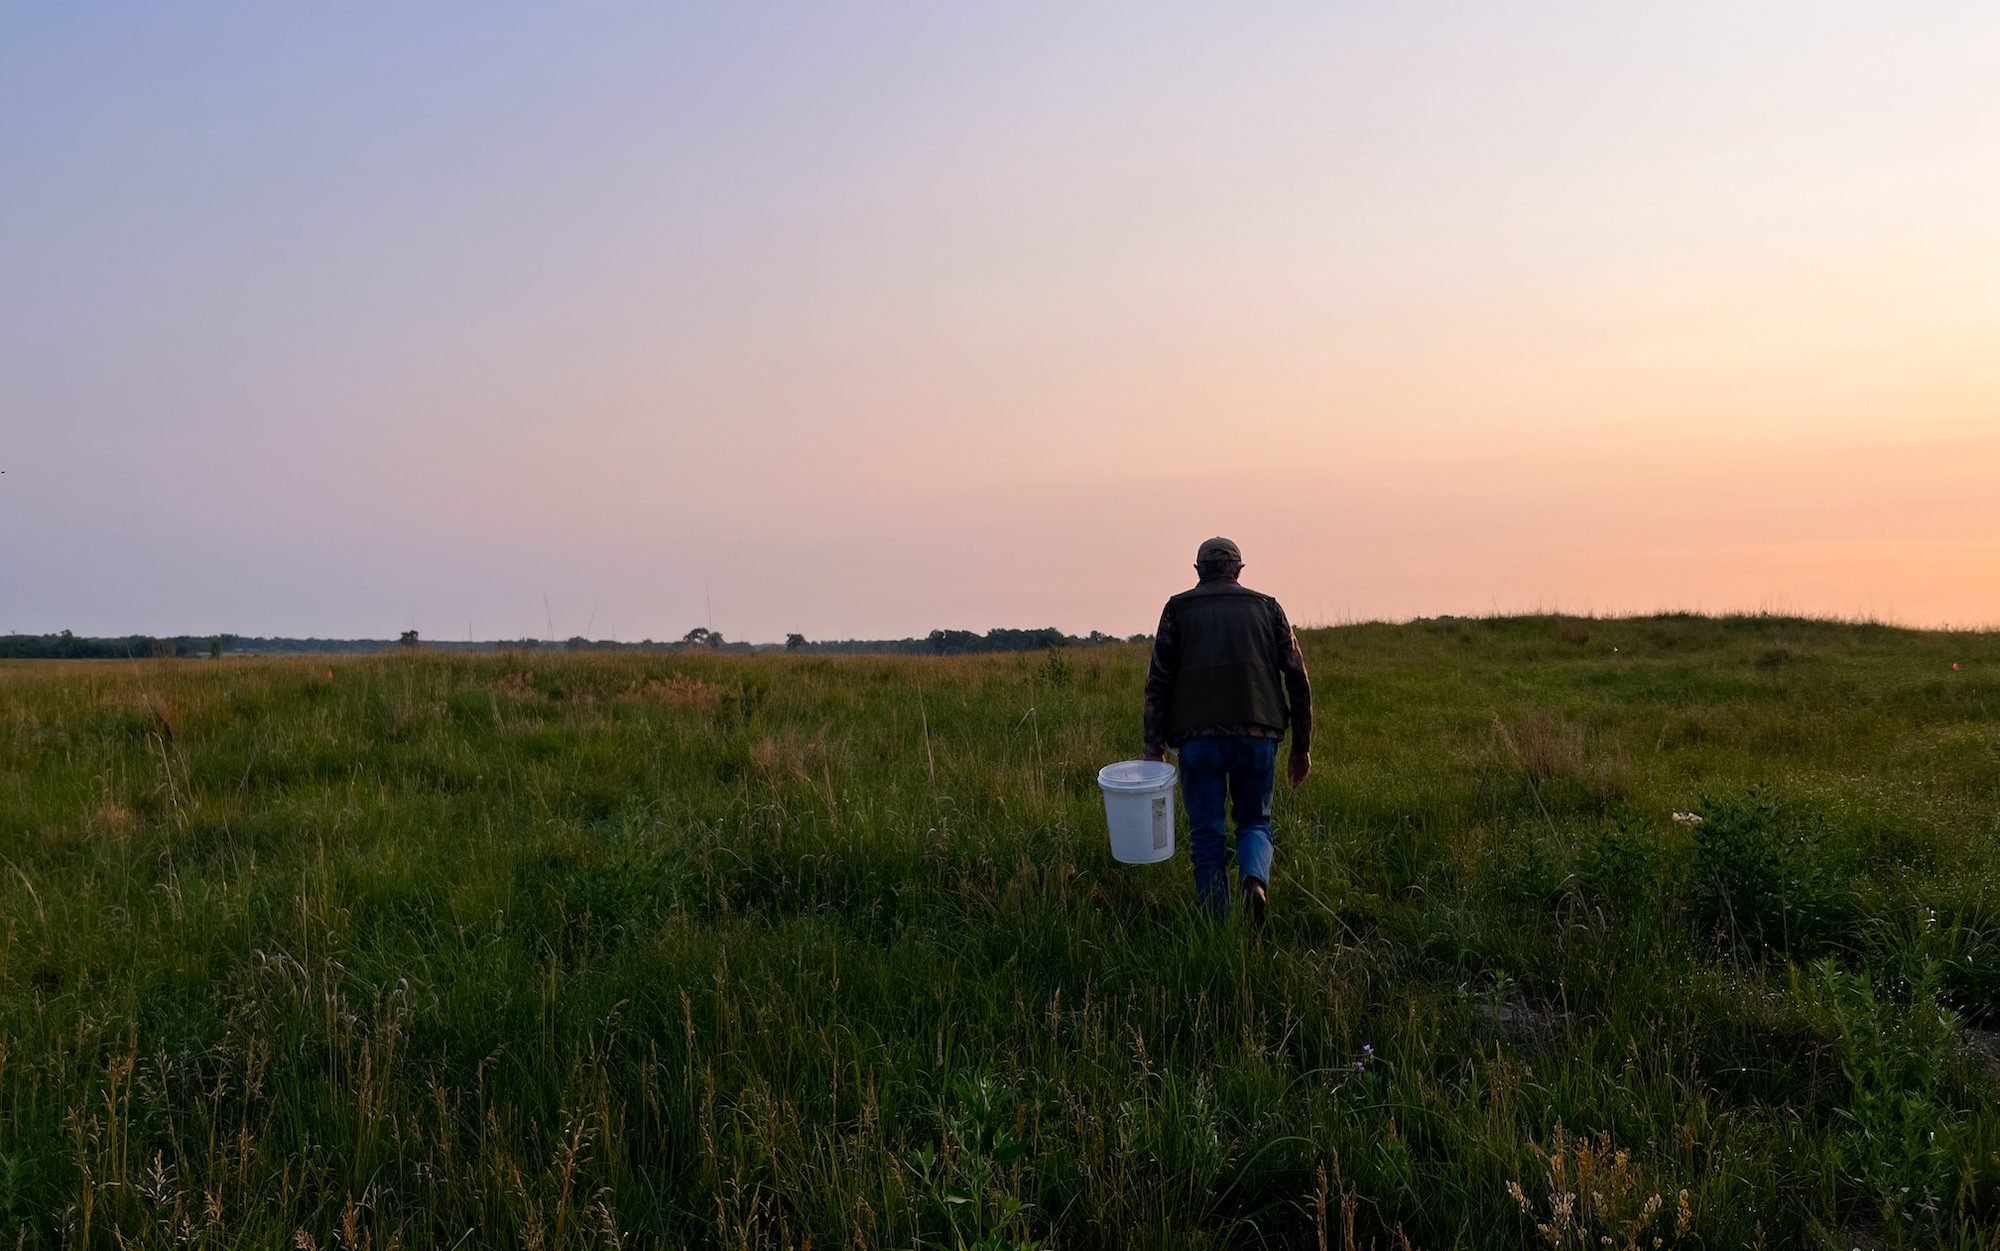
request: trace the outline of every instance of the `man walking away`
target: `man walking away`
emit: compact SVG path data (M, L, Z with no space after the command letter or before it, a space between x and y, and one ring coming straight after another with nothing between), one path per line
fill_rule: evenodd
M1225 810L1233 800L1238 865L1245 905L1256 925L1263 923L1273 857L1271 819L1277 750L1289 723L1292 739L1287 775L1295 790L1311 771L1312 704L1309 677L1292 627L1278 601L1239 584L1243 564L1239 546L1224 537L1201 543L1196 559L1199 585L1168 600L1157 630L1144 695L1145 757L1164 761L1168 745L1178 748L1180 781L1191 828L1191 857L1197 895L1205 912L1218 923L1227 917L1231 895L1225 858Z

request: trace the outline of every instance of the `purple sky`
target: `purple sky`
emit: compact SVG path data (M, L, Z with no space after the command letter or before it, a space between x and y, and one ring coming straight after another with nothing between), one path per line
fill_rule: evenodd
M1001 625L1144 631L1208 534L1238 538L1256 583L1305 621L1526 610L1770 609L1971 624L2000 622L2000 108L2000 10L1967 4L1911 13L1876 4L1665 6L729 6L12 5L0 17L0 630L514 637L569 634L670 638L710 619L728 638L875 637Z

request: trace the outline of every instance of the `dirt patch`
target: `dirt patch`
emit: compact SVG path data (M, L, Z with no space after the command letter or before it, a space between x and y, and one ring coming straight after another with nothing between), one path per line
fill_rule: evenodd
M1555 1005L1530 998L1511 988L1506 994L1485 999L1479 1006L1479 1015L1495 1031L1518 1048L1541 1050L1553 1047L1562 1037L1562 1017Z
M2000 1081L2000 1032L1973 1028L1966 1028L1961 1031L1960 1043L1990 1079Z

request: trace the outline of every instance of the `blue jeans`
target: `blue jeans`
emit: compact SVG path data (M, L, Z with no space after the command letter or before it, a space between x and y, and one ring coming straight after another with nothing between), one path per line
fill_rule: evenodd
M1231 894L1226 860L1225 813L1228 798L1233 800L1239 875L1268 885L1272 863L1271 818L1278 740L1246 736L1216 736L1189 738L1179 750L1180 783L1190 825L1191 858L1197 896L1205 912L1218 923L1228 915Z

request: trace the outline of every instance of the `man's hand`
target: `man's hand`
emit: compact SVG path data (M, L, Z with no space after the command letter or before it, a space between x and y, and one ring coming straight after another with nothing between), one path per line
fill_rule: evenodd
M1146 753L1142 758L1148 761L1164 762L1167 754L1163 751Z
M1310 753L1295 752L1290 754L1287 771L1291 787L1295 792L1306 779L1312 768Z

